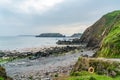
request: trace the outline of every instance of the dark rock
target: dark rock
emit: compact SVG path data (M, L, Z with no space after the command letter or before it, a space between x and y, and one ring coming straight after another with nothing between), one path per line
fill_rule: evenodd
M84 57L90 57L86 54L84 55L82 56Z
M8 77L4 68L0 66L0 77L1 77L5 80L14 80L12 78Z
M74 38L76 39L68 40L58 40L56 43L56 44L61 45L79 45L80 43L80 39L78 38Z
M0 57L6 56L5 55L5 53L4 52L0 52Z
M110 75L113 77L114 77L118 74L114 71L111 71Z

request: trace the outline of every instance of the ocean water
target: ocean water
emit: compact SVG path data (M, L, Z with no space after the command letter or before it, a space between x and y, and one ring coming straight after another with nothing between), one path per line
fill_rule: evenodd
M53 38L49 37L37 37L39 38L35 37L20 37L16 36L18 37L0 37L0 50L13 50L17 49L30 48L36 47L49 46L58 45L55 43L59 40L67 39L69 38L63 38L57 37L59 38L55 37L54 38L52 37Z

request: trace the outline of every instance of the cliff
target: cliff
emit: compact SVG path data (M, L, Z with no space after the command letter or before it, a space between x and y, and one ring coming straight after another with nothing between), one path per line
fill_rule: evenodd
M80 38L81 43L87 43L87 47L94 47L98 48L99 47L101 42L106 35L108 35L108 34L110 30L112 26L113 28L113 24L116 22L116 18L119 16L120 12L120 11L115 11L110 13L109 13L105 15L101 18L94 24L86 29L82 36L81 35L81 40Z
M108 30L109 30L107 34L103 39L100 45L100 49L96 52L95 56L98 57L109 57L114 58L112 57L116 58L120 58L120 11L118 16L117 14L116 17L112 23L112 24ZM113 14L112 12L111 14Z
M85 31L80 40L82 44L83 43L87 43L87 47L98 48L99 48L99 49L94 56L99 57L120 57L120 11L115 11L110 13L109 13L105 15L99 20L94 24L85 30Z

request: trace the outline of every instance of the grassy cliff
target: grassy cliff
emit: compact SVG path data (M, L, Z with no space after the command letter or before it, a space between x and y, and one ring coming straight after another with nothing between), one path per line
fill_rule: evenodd
M108 22L105 24L107 25L111 24L112 25L108 27L106 33L106 34L102 41L101 40L100 48L95 55L95 56L100 57L109 57L116 58L120 58L120 11L117 11L110 13L104 16L107 18ZM114 20L113 18L114 15Z
M120 11L116 11L109 13L105 15L99 20L85 31L80 40L81 40L82 43L87 43L87 47L90 47L99 48L95 55L93 56L98 57L111 57L120 58ZM110 60L102 58L86 58L80 57L77 62L74 66L70 74L70 76L65 76L56 78L55 80L119 80L120 78L120 62ZM89 69L92 67L94 70L92 74Z
M120 59L120 10L116 10L118 11L109 12L111 13L106 14L101 18L94 24L88 28L86 30L82 36L80 40L83 43L87 43L87 47L95 48L99 48L99 49L94 56L99 57L119 57Z

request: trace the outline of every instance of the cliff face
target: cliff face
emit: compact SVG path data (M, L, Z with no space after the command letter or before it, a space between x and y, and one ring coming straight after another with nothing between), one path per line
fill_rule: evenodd
M115 11L111 13L109 13L105 15L99 20L94 24L85 30L85 31L81 37L80 41L82 42L80 43L87 43L87 47L91 47L98 48L99 47L101 42L103 39L108 33L115 21L115 20L120 13L120 11Z
M87 47L99 48L99 49L94 56L101 57L120 57L120 11L115 11L110 13L109 13L105 15L93 25L87 29L86 30L82 36L80 40L83 43L87 43Z
M101 31L105 31L101 29L100 31L100 28L104 28L103 24L105 24L105 18L103 17L93 25L92 26L87 28L81 37L80 40L82 43L87 43L87 47L97 47L102 37L99 37L103 35L99 34L103 32Z

